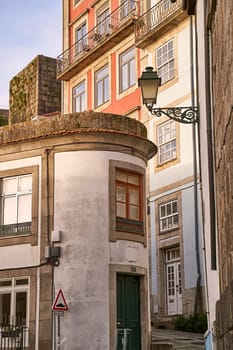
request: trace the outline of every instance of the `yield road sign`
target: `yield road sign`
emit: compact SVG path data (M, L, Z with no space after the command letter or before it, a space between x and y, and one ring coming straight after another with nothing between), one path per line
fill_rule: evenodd
M63 293L61 289L58 292L52 307L53 312L54 311L67 311L68 309L68 307Z

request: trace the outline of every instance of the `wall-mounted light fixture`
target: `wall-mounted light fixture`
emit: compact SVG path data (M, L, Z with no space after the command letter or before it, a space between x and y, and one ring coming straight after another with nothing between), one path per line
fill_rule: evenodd
M143 104L145 104L148 110L154 115L160 117L164 115L178 122L188 124L193 123L197 123L199 120L199 111L198 107L188 106L190 107L179 107L159 108L155 108L158 93L158 89L161 84L161 80L158 76L156 71L153 70L153 67L146 67L145 71L143 71L141 76L138 80L138 84L141 89Z

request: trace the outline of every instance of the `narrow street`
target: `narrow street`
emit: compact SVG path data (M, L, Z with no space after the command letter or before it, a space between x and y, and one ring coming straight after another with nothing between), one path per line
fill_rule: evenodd
M185 332L172 330L162 329L158 329L152 328L152 350L167 350L171 349L178 350L201 350L205 349L204 341L204 337L202 334L196 333Z

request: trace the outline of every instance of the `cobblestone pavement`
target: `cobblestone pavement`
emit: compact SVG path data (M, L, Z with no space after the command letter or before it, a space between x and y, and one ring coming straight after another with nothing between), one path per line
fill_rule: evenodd
M197 350L204 350L205 348L204 336L202 334L196 333L192 333L179 331L163 329L158 329L152 328L152 344L167 343L171 344L173 345L173 349L182 350L192 350L190 349Z

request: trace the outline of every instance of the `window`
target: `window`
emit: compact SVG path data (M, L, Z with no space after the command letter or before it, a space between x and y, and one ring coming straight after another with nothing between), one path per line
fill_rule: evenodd
M135 164L117 160L110 160L109 165L109 189L110 231L109 229L110 237L110 241L123 240L135 241L141 243L146 247L147 241L147 236L145 233L146 209L145 196L145 169Z
M168 202L159 206L159 214L160 228L160 232L166 231L178 227L178 202L177 200L173 200L175 201Z
M108 6L108 4L101 7L101 8L98 12L97 16L98 34L107 34L109 30L110 14Z
M85 81L82 81L82 82L73 88L73 112L82 112L86 110L86 96Z
M6 246L20 244L22 243L36 245L38 238L37 234L38 228L38 203L39 181L39 165L33 165L31 166L0 171L0 246Z
M121 6L121 19L125 18L126 17L132 12L136 9L136 4L135 6L136 2L133 0L125 0L127 1L122 1Z
M95 72L95 107L97 107L103 104L109 100L109 80L108 65L107 65Z
M84 50L88 49L87 48L87 44L86 29L86 24L85 22L79 26L76 30L75 35L76 44L75 45L75 54L77 55Z
M2 178L1 183L1 217L0 236L11 235L23 234L27 233L31 233L32 209L32 174L28 174L24 175L16 176Z
M165 84L168 81L174 78L175 74L174 65L174 40L172 39L163 45L159 47L156 51L156 63L158 75L161 79L161 84Z
M176 128L175 121L171 120L158 126L157 129L158 141L157 139L158 147L158 164L162 164L168 161L172 160L176 158Z
M134 85L136 82L136 78L135 74L136 70L135 63L135 49L131 48L120 55L119 59L120 73L120 92L122 92Z
M117 229L121 231L128 231L138 233L143 233L142 211L141 184L141 175L133 173L118 169L116 169L116 221Z
M28 294L29 282L28 278L16 278L10 279L0 280L0 325L5 326L9 325L22 326L26 326L28 323L28 309L27 305L28 301Z

